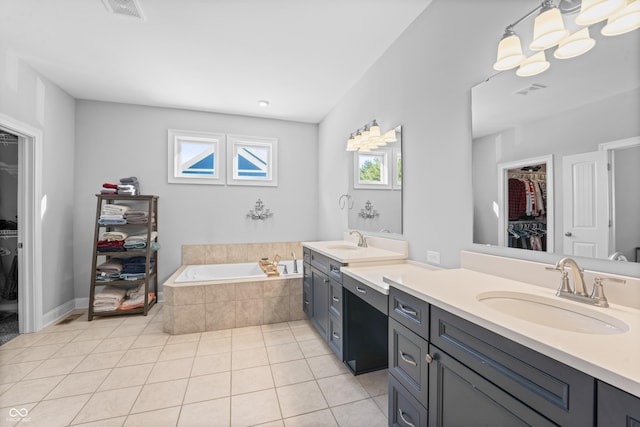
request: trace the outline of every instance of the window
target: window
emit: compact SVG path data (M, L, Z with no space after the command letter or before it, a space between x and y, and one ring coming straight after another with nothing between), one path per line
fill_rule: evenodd
M212 184L223 185L225 177L224 168L224 162L225 138L224 134L169 129L168 134L168 183L197 184Z
M385 149L378 148L374 151L368 152L358 151L354 152L354 188L366 188L391 189L390 174L390 151Z
M277 186L277 138L271 138L233 135L228 135L228 153L230 166L227 172L229 185Z

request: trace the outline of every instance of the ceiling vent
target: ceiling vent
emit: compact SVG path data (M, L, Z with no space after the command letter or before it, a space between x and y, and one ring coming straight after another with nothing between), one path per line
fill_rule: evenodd
M527 95L531 92L541 90L547 88L547 86L540 84L535 83L516 91L514 94L523 95Z
M123 16L144 20L144 16L137 0L102 0L107 10L112 13Z

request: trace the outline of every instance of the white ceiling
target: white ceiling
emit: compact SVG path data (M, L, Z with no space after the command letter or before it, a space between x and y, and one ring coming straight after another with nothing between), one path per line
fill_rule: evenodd
M142 21L108 13L101 0L0 0L0 41L39 72L76 98L259 116L315 123L319 122L432 0L138 0L146 19ZM271 103L267 108L258 107L257 101L264 99Z

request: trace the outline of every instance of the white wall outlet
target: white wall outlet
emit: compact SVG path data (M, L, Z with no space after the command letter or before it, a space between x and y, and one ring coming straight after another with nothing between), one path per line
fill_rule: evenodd
M440 263L440 252L432 251L427 251L427 262L432 264L436 264L439 265Z

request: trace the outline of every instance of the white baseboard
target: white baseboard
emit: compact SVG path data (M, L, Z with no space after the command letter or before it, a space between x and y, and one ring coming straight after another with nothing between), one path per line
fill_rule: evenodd
M69 300L63 304L49 311L43 315L43 328L55 323L65 317L74 310L75 310L76 306L75 300Z

